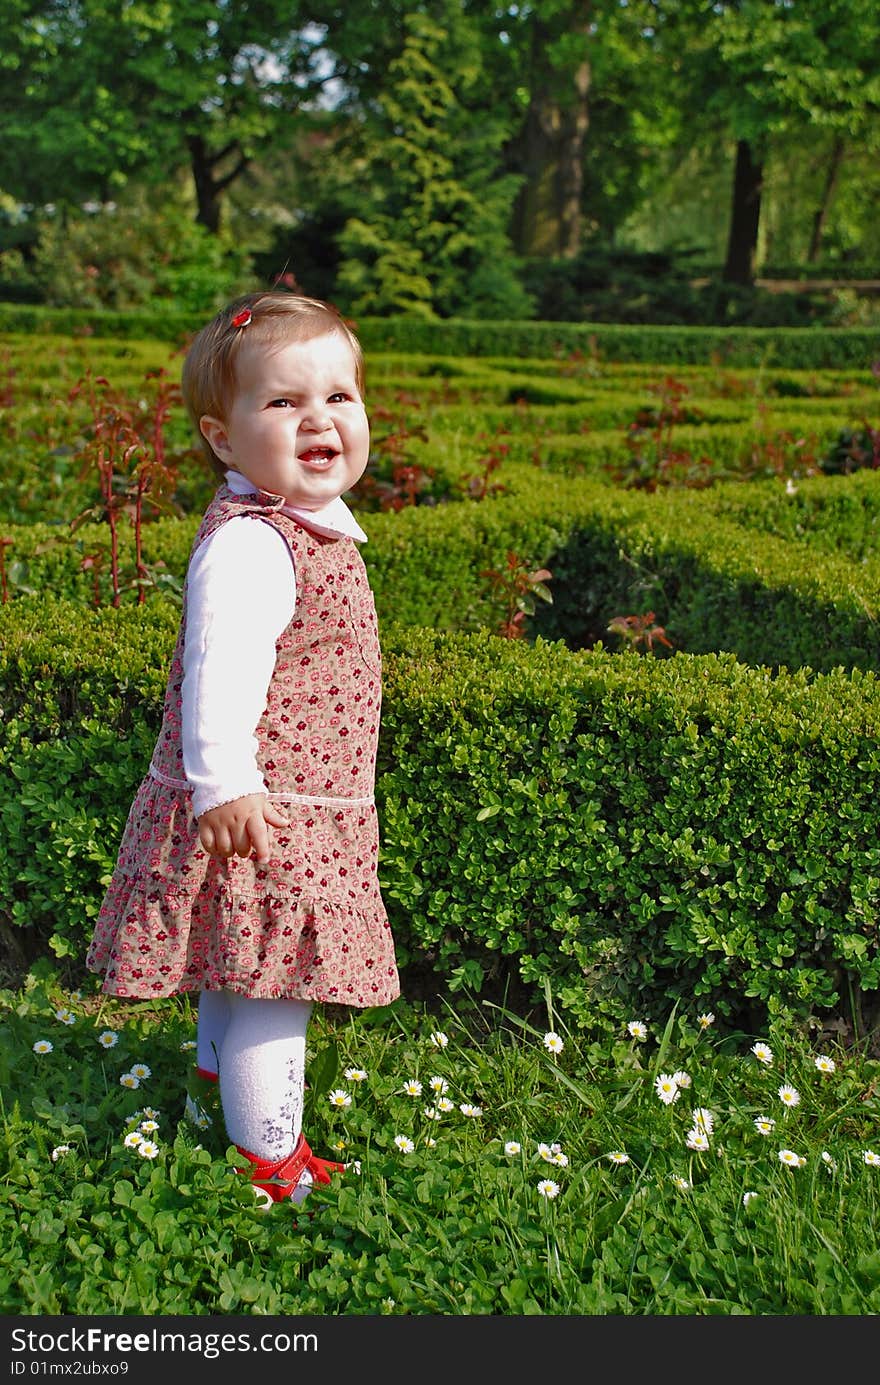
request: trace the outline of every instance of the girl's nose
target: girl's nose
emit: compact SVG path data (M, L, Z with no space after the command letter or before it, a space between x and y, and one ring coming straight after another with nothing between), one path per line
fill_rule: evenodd
M301 427L311 431L320 432L326 431L333 425L325 405L317 405L304 412L301 422Z

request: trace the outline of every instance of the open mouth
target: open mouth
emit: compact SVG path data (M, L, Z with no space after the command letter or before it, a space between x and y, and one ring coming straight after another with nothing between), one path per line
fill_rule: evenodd
M330 465L335 459L338 454L335 449L327 447L314 447L300 454L298 460L310 466L321 467Z

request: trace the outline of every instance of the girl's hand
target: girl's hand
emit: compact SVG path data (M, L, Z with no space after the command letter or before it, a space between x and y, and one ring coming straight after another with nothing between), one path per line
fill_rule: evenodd
M269 803L266 795L261 793L244 796L214 808L201 815L198 821L199 840L204 850L212 856L226 858L236 855L247 858L253 853L258 863L266 863L270 858L271 833L270 826L282 828L289 825L287 820L275 806Z

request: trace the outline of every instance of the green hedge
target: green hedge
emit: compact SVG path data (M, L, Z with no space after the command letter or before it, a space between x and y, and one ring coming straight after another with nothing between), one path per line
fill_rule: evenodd
M880 886L876 809L880 788L880 687L873 673L771 674L728 656L655 660L634 655L577 654L545 641L535 647L482 635L445 635L389 624L383 630L386 676L377 794L382 832L381 878L405 973L438 995L465 980L485 993L511 984L536 998L546 978L574 1024L612 1023L657 1012L682 993L731 1022L784 1011L801 1017L856 1004L867 1014L880 978L877 932ZM46 947L80 965L136 784L148 765L178 613L169 603L94 612L47 598L6 607L0 670L0 701L4 710L0 764L0 894L3 917L31 956Z
M393 351L407 353L510 357L552 356L596 352L607 360L705 364L715 359L727 366L771 365L775 368L821 368L864 367L880 353L880 333L875 329L841 328L716 328L557 322L448 320L433 322L403 318L362 318L355 323L366 353ZM103 336L181 342L203 325L203 317L169 310L120 312L78 309L52 309L32 305L0 303L0 331Z
M790 497L781 486L718 487L718 491L621 492L594 480L520 468L513 492L482 502L462 501L364 517L369 539L363 551L382 620L440 630L497 630L505 612L485 573L504 570L508 553L516 553L529 569L550 568L553 605L539 605L530 632L580 649L608 639L607 628L613 617L654 612L679 651L695 654L729 651L745 663L829 671L837 666L880 669L880 564L873 543L880 500L880 474L803 481ZM72 539L56 527L34 525L8 529L7 565L14 591L49 592L91 603L92 575L79 569L83 554L108 545L106 526L86 526ZM164 520L145 528L144 555L159 585L179 590L198 519ZM132 574L131 531L125 528L120 559L128 581ZM834 518L830 529L821 528L826 513ZM123 602L135 600L129 588Z

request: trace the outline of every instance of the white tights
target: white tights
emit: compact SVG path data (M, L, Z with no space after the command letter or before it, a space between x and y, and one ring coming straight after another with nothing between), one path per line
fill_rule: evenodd
M252 999L227 991L202 991L199 1002L197 1041L197 1065L204 1070L218 1072L220 1095L227 1135L232 1142L259 1158L277 1160L291 1153L301 1131L305 1074L306 1033L312 1007L311 1002L291 999Z

